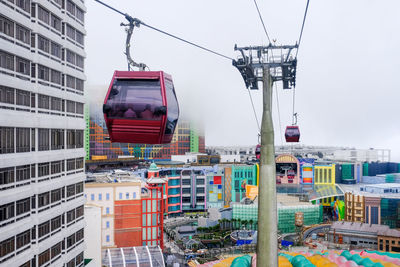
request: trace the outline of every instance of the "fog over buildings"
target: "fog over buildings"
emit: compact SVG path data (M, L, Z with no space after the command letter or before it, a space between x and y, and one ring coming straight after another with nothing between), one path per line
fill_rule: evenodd
M400 66L400 55L393 51L400 46L400 37L394 33L398 31L400 24L400 3L396 1L375 2L358 0L349 2L343 1L311 1L298 58L296 97L296 111L299 115L299 124L301 132L301 143L309 145L350 146L365 149L370 147L392 149L392 160L400 160L400 125L396 123L397 105L400 93L397 89L396 72ZM144 62L153 70L164 70L173 76L182 115L189 113L203 118L206 126L207 145L256 145L258 131L248 95L241 77L230 61L190 46L144 27L134 30L132 45L133 58L139 62ZM116 0L107 2L151 25L207 47L235 59L234 44L242 46L268 43L252 1L213 1L189 2L181 0L171 1L127 1ZM124 70L127 66L124 54L125 32L119 25L125 18L90 0L87 15L87 85L90 99L104 94L115 69ZM260 1L259 6L270 36L279 44L294 44L298 38L305 5L305 1ZM274 93L274 120L276 145L282 144L275 95L279 96L282 135L286 126L291 124L292 90L281 90L281 84L277 82L277 89ZM252 92L259 119L261 118L261 91Z

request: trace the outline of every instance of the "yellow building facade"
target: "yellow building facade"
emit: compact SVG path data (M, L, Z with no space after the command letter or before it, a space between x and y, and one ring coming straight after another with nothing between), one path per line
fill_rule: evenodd
M335 183L335 164L331 164L333 165L315 165L314 170L314 184L319 185L334 185Z

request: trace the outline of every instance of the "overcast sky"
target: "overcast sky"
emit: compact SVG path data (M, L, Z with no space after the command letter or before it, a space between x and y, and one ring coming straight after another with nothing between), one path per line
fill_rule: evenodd
M301 144L312 145L347 146L359 148L387 148L392 150L392 160L400 161L400 134L399 111L400 90L399 86L400 60L398 49L400 45L400 0L329 0L321 1L311 0L298 59L296 95L296 111L299 115L298 123L301 131ZM198 49L144 27L134 30L132 42L132 53L135 61L147 63L151 70L163 70L172 75L181 109L181 116L198 118L204 121L206 133L206 145L256 145L258 130L247 91L239 73L228 60ZM234 58L239 55L233 49L234 45L243 46L268 44L254 4L253 0L205 0L199 1L177 0L103 0L107 3L151 25ZM119 26L124 17L91 0L87 0L86 31L86 68L88 96L94 104L102 102L114 70L127 70L124 48L126 35L123 27ZM257 1L271 38L278 44L294 44L299 36L306 0ZM278 94L282 128L280 132L275 91L274 96L274 120L276 145L281 145L281 131L291 123L292 90L282 90L282 85L278 82ZM258 116L261 121L261 91L252 91Z

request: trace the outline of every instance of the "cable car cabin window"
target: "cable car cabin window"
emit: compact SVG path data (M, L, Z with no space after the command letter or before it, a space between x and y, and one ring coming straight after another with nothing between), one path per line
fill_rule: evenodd
M161 90L160 80L147 80L143 79L139 80L123 79L116 79L114 82L113 87L109 94L106 104L109 110L106 110L106 113L109 118L128 119L161 120L162 114L157 115L157 111L163 106Z
M165 129L165 134L173 134L178 120L179 112L178 102L177 101L175 91L172 82L166 79L165 82L166 95L167 99L168 108L167 117L167 121Z

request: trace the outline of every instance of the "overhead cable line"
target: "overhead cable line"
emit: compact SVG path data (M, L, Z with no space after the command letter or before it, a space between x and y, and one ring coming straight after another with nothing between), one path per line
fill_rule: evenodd
M201 49L219 56L230 60L234 60L234 59L230 57L217 52L200 45L194 43L184 39L177 36L164 31L152 26L147 24L136 18L131 17L131 16L116 9L110 6L99 0L93 0L95 1L122 15L131 23L133 23L137 26L138 26L142 25L154 30L171 37L191 45Z
M269 43L271 43L270 37L269 36L265 25L263 20L259 9L257 4L256 0L254 0L254 3L255 5L260 19L265 33L268 39Z
M280 134L281 146L283 146L283 140L281 121L280 110L279 99L278 94L277 85L275 82L274 86L275 84L275 91L277 106L278 115L279 127Z
M259 132L261 132L260 124L259 123L255 108L251 94L250 89L247 89L249 94L253 110L255 118Z
M299 49L302 37L304 27L306 19L309 3L309 0L307 0L306 8L305 11L302 24L301 30L298 43L298 47L296 51L296 55L295 58L297 58L297 56Z

